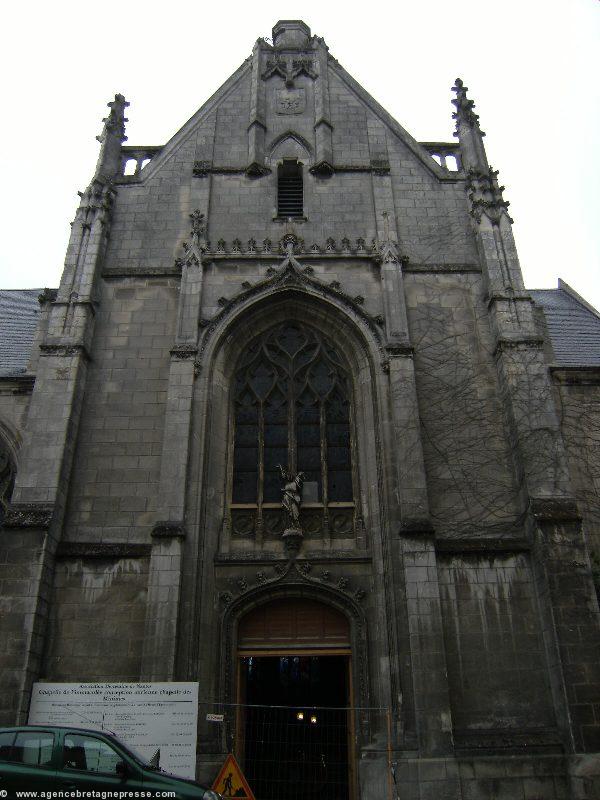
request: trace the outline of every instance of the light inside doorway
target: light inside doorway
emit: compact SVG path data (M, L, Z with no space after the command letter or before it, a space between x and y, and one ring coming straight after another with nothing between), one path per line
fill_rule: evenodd
M244 705L243 741L245 772L255 796L261 800L302 800L325 797L329 800L349 800L349 700L348 655L297 654L265 655L241 657L241 675Z

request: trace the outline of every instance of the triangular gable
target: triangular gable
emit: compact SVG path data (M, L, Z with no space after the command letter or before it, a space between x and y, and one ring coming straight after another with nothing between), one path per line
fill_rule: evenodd
M423 164L429 171L439 179L444 181L455 182L460 176L456 173L449 174L439 166L426 149L403 128L349 73L334 59L330 59L329 67L340 79L367 107L376 116L400 139Z
M448 173L435 161L427 150L398 123L396 119L379 104L334 58L330 58L327 65L347 87L374 115L378 117L397 138L405 145L430 173L441 181L454 182L460 177L458 173ZM213 112L218 106L236 87L241 79L250 71L252 58L248 57L222 85L168 141L139 174L141 183L152 177L193 132L194 128Z
M239 82L250 69L251 58L247 58L240 66L222 85L175 134L171 137L161 150L146 166L139 174L140 181L143 182L154 175L192 133L196 126L212 113L225 98L235 89Z

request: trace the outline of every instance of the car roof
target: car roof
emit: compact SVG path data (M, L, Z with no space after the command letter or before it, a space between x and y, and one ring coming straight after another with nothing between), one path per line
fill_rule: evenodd
M41 730L48 731L49 729L61 731L62 730L84 733L100 734L110 736L113 738L117 738L115 734L109 731L71 726L49 724L47 725L34 725L8 726L0 727L0 732L34 730Z

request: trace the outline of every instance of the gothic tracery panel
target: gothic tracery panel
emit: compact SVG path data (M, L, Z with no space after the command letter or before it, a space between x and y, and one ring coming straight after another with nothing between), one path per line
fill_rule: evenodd
M240 507L255 507L270 534L278 514L268 509L279 506L281 499L281 480L279 465L291 471L304 473L303 514L313 535L320 535L328 525L328 516L339 507L353 508L354 494L351 436L350 379L348 367L340 354L328 339L315 329L296 322L284 322L252 340L241 355L234 378L234 414L235 420L232 493L233 519L241 515ZM234 524L234 533L243 534ZM243 525L246 535L251 531Z

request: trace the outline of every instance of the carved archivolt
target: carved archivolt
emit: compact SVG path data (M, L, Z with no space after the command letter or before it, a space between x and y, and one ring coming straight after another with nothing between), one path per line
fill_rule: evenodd
M236 598L231 592L221 592L220 599L222 632L221 641L222 684L219 691L223 703L236 703L235 687L236 681L237 630L240 619L256 606L275 601L282 597L304 597L332 606L343 613L349 621L351 634L353 673L355 680L356 705L362 708L371 706L368 673L368 651L366 617L360 604L366 593L364 589L352 585L350 579L342 577L334 581L329 572L324 571L313 577L311 565L307 562L289 562L285 565L279 562L272 568L265 568L256 574L256 585L249 587L247 579L241 578L236 582L240 593Z
M303 268L290 251L278 269L271 271L268 278L248 287L232 298L222 298L222 309L211 320L201 320L199 325L205 329L199 349L200 359L207 348L209 342L220 327L225 325L234 310L251 300L256 300L283 291L296 290L332 301L337 305L343 307L363 329L367 327L382 358L385 357L383 342L382 328L384 321L380 315L372 316L363 310L362 305L364 298L360 297L355 298L343 292L337 282L327 284L313 277L311 267Z

